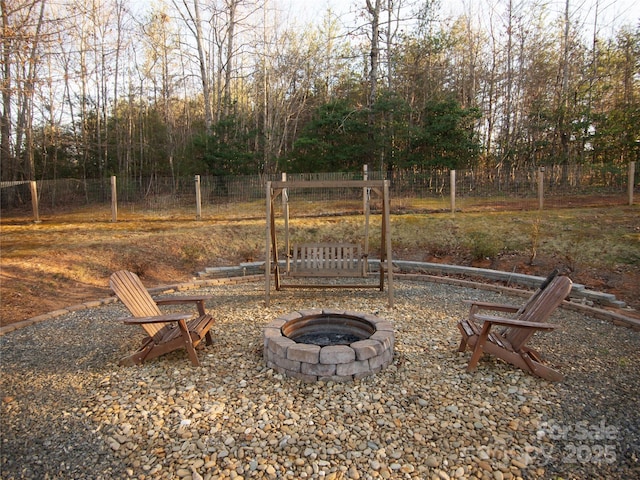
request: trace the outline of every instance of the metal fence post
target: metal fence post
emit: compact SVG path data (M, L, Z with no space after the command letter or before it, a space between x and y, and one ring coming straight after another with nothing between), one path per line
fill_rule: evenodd
M202 216L201 195L201 188L200 175L195 175L195 179L196 199L196 220L200 221Z
M451 209L451 213L455 213L456 205L456 170L451 170L450 173L450 197Z
M112 222L117 222L117 213L118 215L117 206L117 191L116 176L111 176L111 206L112 218Z
M631 206L634 202L634 191L635 171L635 167L636 161L629 162L628 175L628 204Z

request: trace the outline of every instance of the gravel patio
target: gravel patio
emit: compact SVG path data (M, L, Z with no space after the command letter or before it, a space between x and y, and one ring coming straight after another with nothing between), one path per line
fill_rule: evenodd
M264 286L261 282L206 287L189 292L215 295L207 306L218 320L212 330L214 345L197 350L202 366L193 369L183 350L135 367L120 367L116 363L142 339L142 330L116 320L128 314L120 303L80 310L0 336L1 459L0 479L110 479L115 478L254 479L427 479L470 478L493 479L541 479L640 478L640 332L560 308L550 319L562 327L551 333L536 336L533 342L565 376L564 383L548 383L492 358L483 358L477 371L470 374L465 369L470 353L457 353L460 336L455 322L467 314L466 298L519 304L524 300L486 291L427 282L396 280L394 308L388 308L386 295L374 290L283 291L272 295L269 308L264 306ZM372 313L395 323L395 353L392 365L374 376L348 383L304 383L266 369L262 355L262 326L284 313L310 308L335 308Z

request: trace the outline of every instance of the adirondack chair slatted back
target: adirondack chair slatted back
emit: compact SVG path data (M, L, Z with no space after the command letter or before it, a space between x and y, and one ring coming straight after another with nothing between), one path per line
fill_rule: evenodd
M125 271L119 271L112 274L110 278L110 286L120 300L129 310L134 317L148 317L162 315L162 313L137 275L131 272ZM166 323L141 324L148 335L152 337L166 325Z
M530 322L546 322L548 318L567 296L571 290L572 282L567 276L558 276L545 288L544 288L532 302L528 303L523 312L518 316L518 320ZM520 351L534 333L534 330L523 328L508 328L503 335L515 351Z
M555 268L546 278L541 284L538 290L529 299L518 311L517 314L519 315L526 311L529 305L535 302L542 292L550 285L554 278L558 277L559 271Z

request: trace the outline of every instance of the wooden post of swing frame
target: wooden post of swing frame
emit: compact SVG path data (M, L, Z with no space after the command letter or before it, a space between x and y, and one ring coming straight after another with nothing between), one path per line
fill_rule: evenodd
M370 204L370 187L363 187L363 210L365 217L365 224L363 252L364 257L361 259L363 276L367 276L368 272L369 239L369 226ZM368 182L368 165L363 165L363 180Z
M265 264L265 302L268 307L270 303L271 277L272 263L274 272L274 281L276 290L280 290L280 269L278 257L276 231L275 223L274 204L276 197L284 191L284 187L279 187L277 193L272 182L267 182L266 189L266 213L267 223L266 227Z
M383 192L383 216L382 237L384 240L386 251L385 257L387 274L388 302L390 308L394 306L394 292L393 275L392 252L392 246L390 232L390 210L389 187L389 181L384 179ZM381 262L380 268L382 268L382 260Z
M267 182L266 187L266 234L265 257L265 301L267 308L270 303L271 277L271 250L272 246L271 231L271 223L272 213L271 209L272 205L272 191L271 182Z
M288 194L288 190L285 188L283 188L282 193L282 205L284 221L284 227L285 237L284 241L285 247L285 260L286 262L285 271L288 272L290 271L290 254L291 250L290 246L289 229L289 213ZM287 175L284 171L281 176L283 182L287 182Z

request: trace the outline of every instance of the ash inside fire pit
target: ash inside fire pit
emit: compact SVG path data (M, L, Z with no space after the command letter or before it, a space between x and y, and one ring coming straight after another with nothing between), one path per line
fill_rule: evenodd
M343 312L332 310L308 310L293 313L280 317L266 326L264 332L264 355L267 365L281 373L307 381L330 380L342 381L360 378L376 373L391 363L393 357L394 335L392 323L372 315L355 312Z
M337 314L326 314L322 312L308 314L288 321L282 327L282 334L298 343L311 344L322 346L335 345L346 345L369 338L376 330L374 324L357 315Z
M361 339L354 335L337 333L318 333L316 334L307 334L296 337L295 339L297 343L312 344L321 346L336 345L348 345Z

